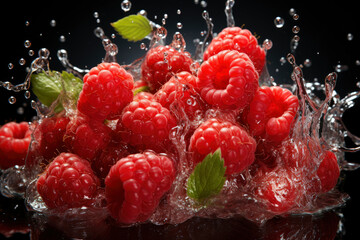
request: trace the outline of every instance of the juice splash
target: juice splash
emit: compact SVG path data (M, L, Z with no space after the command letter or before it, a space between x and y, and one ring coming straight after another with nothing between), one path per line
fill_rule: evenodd
M292 171L304 179L302 192L311 191L308 187L313 185L312 181L320 181L311 179L321 161L320 157L323 152L329 150L335 152L342 170L356 170L360 165L353 163L348 163L344 157L344 152L359 151L359 147L349 148L344 145L344 139L347 135L357 147L360 143L358 137L348 131L341 119L345 111L354 105L354 101L358 98L360 92L353 92L341 99L334 89L338 74L330 73L325 79L324 84L305 81L302 69L296 62L294 55L298 47L299 39L295 34L290 43L290 50L292 54L288 54L286 59L292 67L291 78L293 82L281 86L290 90L298 97L300 106L289 143L298 146L306 145L314 162L314 169L308 170L300 167ZM191 127L197 127L208 118L217 117L224 113L214 109L210 109L193 120L185 118L170 133L170 139L176 147L178 154L178 174L166 198L160 204L148 221L157 224L163 224L167 223L176 224L181 223L195 216L209 218L213 217L228 218L240 215L257 222L263 222L277 215L267 209L264 202L254 194L257 184L250 168L235 177L226 180L221 194L212 199L211 206L197 206L192 199L186 195L186 182L192 170L188 163L189 156L185 136L191 133ZM21 195L26 199L29 210L35 211L51 216L76 216L76 221L86 217L93 225L98 216L101 220L107 217L104 194L100 191L92 208L72 209L63 214L48 209L37 192L35 186L37 180L36 176L44 169L34 168L28 161L24 167L16 167L7 170L3 173L1 182L2 193L7 196ZM335 189L329 193L321 194L308 194L302 199L298 199L298 204L286 213L312 213L343 204L348 198L347 193L342 193ZM14 85L10 82L0 82L3 87L9 90L17 92L30 90L31 84L31 75L43 71L50 71L49 50L41 49L31 65L31 69L23 84ZM202 16L206 23L207 29L203 39L197 43L194 58L195 62L202 63L204 52L214 36L213 29L213 23L208 12L204 11ZM116 62L118 47L105 34L101 28L96 28L94 33L101 41L105 51L103 62ZM168 32L164 26L154 24L152 33L147 37L151 41L148 45L149 50L163 44ZM58 58L67 71L81 78L90 71L76 67L69 62L67 51L62 49L57 52ZM40 125L44 119L54 116L53 107L42 109L41 105L33 101L32 105L37 111ZM143 59L141 58L134 62L123 66L127 70L134 76L135 80L140 80L141 72L140 67ZM186 44L181 32L173 34L173 40L170 45L180 52L185 50ZM276 86L276 81L270 76L265 67L260 76L260 86ZM235 1L227 1L225 10L228 27L235 26L232 10ZM267 53L271 48L273 43L269 40L264 40L262 47ZM66 114L70 115L74 114L73 105L64 106ZM124 11L128 11L131 6L130 1L123 1ZM282 27L285 23L280 19L276 19L275 23L277 28ZM198 73L198 67L195 63L191 69L193 74ZM315 91L323 91L324 99L316 96ZM233 122L237 121L230 115L221 117ZM180 115L183 109L174 109L173 113ZM300 31L297 26L292 32L296 34ZM164 63L168 57L164 55ZM147 48L142 43L141 48ZM276 161L282 161L279 157ZM109 125L115 124L110 121Z

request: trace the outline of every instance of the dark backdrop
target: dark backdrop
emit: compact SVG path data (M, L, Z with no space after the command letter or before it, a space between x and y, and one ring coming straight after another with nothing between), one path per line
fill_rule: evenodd
M168 30L167 44L171 41L173 34L178 30L184 35L189 53L194 53L193 38L203 38L199 33L207 28L201 16L203 9L201 3L195 4L193 0L181 1L132 1L132 8L128 13L124 13L120 6L121 1L29 1L23 2L11 1L2 7L1 22L1 81L22 82L26 75L25 70L36 56L39 49L45 47L50 50L52 59L50 67L55 70L63 70L56 57L57 50L63 48L68 51L70 62L81 68L90 68L98 64L105 54L100 40L92 33L98 25L103 28L107 37L116 32L108 24L130 14L134 14L145 8L149 19L160 24L164 14L169 14L165 26ZM274 1L236 1L234 9L234 13L236 25L245 27L258 35L260 44L266 39L271 39L274 47L268 52L267 61L269 72L277 82L290 82L291 66L287 63L282 65L279 60L290 51L290 40L294 35L291 30L294 25L300 26L300 41L295 55L298 65L310 58L311 66L303 68L305 78L312 81L315 77L322 81L328 73L332 72L338 64L345 66L346 70L338 73L338 81L336 89L341 96L357 89L355 85L359 81L360 63L356 65L356 60L360 61L360 26L357 14L358 7L354 1L342 1L335 4L328 2L323 5L317 3L307 4L299 1L294 3ZM360 237L357 225L360 199L357 193L359 191L360 171L346 173L344 189L352 198L342 210L344 216L342 220L346 232L343 239L354 239ZM29 121L35 113L29 106L31 100L26 100L23 93L12 93L0 88L0 99L1 113L0 124L14 120L20 121L25 120ZM113 41L120 47L117 59L120 64L129 63L146 53L140 47L140 42L130 43L117 36ZM215 32L220 32L226 25L223 1L208 1L206 8L213 20ZM345 114L344 119L349 129L360 136L360 128L358 124L359 104ZM204 226L214 227L214 223L219 231L232 222L218 222L204 221ZM279 29L275 27L274 20L278 15L286 21L284 27ZM2 198L2 209L13 208L14 204ZM349 161L359 162L359 154L350 154L346 156ZM294 8L299 16L298 20L293 20L289 13L290 8ZM9 96L16 96L17 102L13 105L7 103ZM28 40L32 43L30 48L24 48L24 40ZM181 22L184 27L180 30L176 29L176 22ZM24 66L19 65L19 58L24 58L26 62ZM98 12L100 23L97 22L93 12ZM8 70L8 63L14 63L14 69ZM56 21L55 28L50 25L51 19ZM35 54L32 58L28 53L31 48ZM28 235L15 235L18 237L27 239ZM353 35L351 42L347 37L349 33ZM65 42L60 41L61 36L65 36ZM181 9L181 15L177 14L177 9ZM242 222L240 228L247 229ZM30 22L27 27L25 21Z

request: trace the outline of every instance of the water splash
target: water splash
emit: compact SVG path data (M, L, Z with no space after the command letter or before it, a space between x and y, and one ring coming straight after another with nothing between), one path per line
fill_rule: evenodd
M118 48L105 34L102 28L101 27L97 27L94 31L95 36L102 40L102 44L106 52L103 62L116 62L116 56L118 53Z
M203 41L199 41L197 45L195 53L194 58L196 61L201 62L202 60L205 49L209 43L210 43L213 38L213 30L214 24L213 24L208 12L205 9L202 14L203 19L206 21L207 28L207 32L205 36Z
M225 11L227 22L227 26L230 27L234 27L235 25L235 21L233 16L233 12L232 10L235 3L235 1L233 0L227 0L226 3L225 7Z
M65 68L67 72L73 73L75 75L81 78L87 73L90 71L87 69L82 69L75 66L70 63L68 58L68 54L66 50L64 49L60 49L59 51L58 49L57 55L58 59Z

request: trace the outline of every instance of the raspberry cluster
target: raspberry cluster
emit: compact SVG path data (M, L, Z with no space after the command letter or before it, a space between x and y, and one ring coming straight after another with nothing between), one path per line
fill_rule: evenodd
M312 139L302 140L294 138L292 130L298 116L299 100L289 90L276 86L259 86L259 76L265 64L265 52L250 31L236 27L229 27L220 32L213 40L205 51L203 61L198 67L198 71L190 72L190 65L194 63L189 53L166 46L154 47L148 51L141 65L141 79L136 79L119 64L102 62L83 77L84 84L78 99L76 109L66 109L62 113L46 118L34 124L33 143L28 152L31 132L27 123L7 123L0 130L0 168L5 169L24 162L27 152L29 162L43 166L43 172L38 178L37 189L45 204L52 209L65 209L85 206L91 207L100 189L104 189L109 213L118 222L130 224L148 220L162 201L166 203L166 194L170 191L177 176L190 173L207 155L220 149L226 170L224 175L228 179L238 179L246 171L251 178L252 194L273 213L283 213L292 209L297 202L301 201L305 190L320 193L330 191L336 184L340 173L335 153L317 148L320 163L313 171L303 172L308 168L314 168L311 149ZM185 173L178 171L180 144L187 153ZM313 182L313 187L308 189L298 187L303 186L301 178ZM175 140L181 132L181 144ZM248 179L236 181L240 185Z

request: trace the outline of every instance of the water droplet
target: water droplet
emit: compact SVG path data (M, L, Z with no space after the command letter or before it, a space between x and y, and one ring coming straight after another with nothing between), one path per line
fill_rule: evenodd
M310 67L312 64L311 60L309 59L305 59L304 64L305 67Z
M14 66L13 63L9 63L8 66L8 67L10 70L13 69Z
M296 12L297 11L293 8L290 8L289 13L290 16L293 16Z
M292 31L295 35L296 34L299 33L300 29L301 28L297 26L293 26Z
M181 10L179 9L177 9L177 14L180 15L181 14Z
M147 14L146 10L143 9L139 11L138 14L139 15L145 16L146 18Z
M25 48L29 48L31 46L31 42L29 40L25 40L24 43Z
M194 0L195 5L196 4L199 4L199 0Z
M165 20L166 19L168 18L168 14L165 13L164 16Z
M94 12L93 14L94 18L98 18L99 17L99 13L98 12Z
M59 37L59 41L63 43L64 41L65 43L66 39L64 35L62 35Z
M140 49L144 50L146 48L146 44L145 43L141 43L140 45Z
M55 21L54 19L50 21L50 25L51 27L55 27L56 25L56 19Z
M360 60L356 60L355 63L357 66L360 66Z
M25 25L27 28L30 24L30 22L29 21L25 21Z
M352 33L348 33L347 35L347 39L348 41L352 41L353 39L353 34Z
M29 56L33 56L34 55L34 51L33 50L29 50L28 54Z
M346 65L337 64L335 67L335 71L341 73L339 72L347 71L348 70L348 66Z
M300 38L298 35L294 35L293 37L293 41L298 42L299 42Z
M295 13L293 16L293 18L294 20L298 20L299 19L299 15Z
M96 37L101 38L104 36L104 32L102 28L101 27L97 27L96 29L95 27L94 33Z
M180 29L182 29L183 26L181 22L178 22L177 24L177 28Z
M50 55L50 51L49 50L45 48L41 48L38 52L39 57L43 58L48 59L49 55Z
M124 12L128 12L131 8L131 4L132 5L130 1L128 0L124 0L121 4L121 8Z
M164 18L162 18L162 24L165 25L166 23L166 19Z
M22 67L26 62L26 60L24 58L21 58L19 59L19 63Z
M201 1L200 3L201 7L206 8L207 6L207 2L205 1Z
M16 98L14 96L10 96L8 100L9 103L11 104L15 104L16 102Z
M273 42L269 39L265 39L262 45L262 47L266 50L270 50L272 48L273 44Z
M17 114L19 115L23 115L24 113L24 108L23 107L19 107L17 110Z
M186 43L185 40L180 32L176 32L173 37L173 40L171 44L172 47L179 51L184 51L186 47Z
M158 37L164 39L167 35L167 30L163 27L159 27L161 28L158 28L156 33Z
M280 60L280 64L283 65L287 62L286 61L285 57L281 57Z
M29 99L31 95L30 91L25 91L24 96L26 99Z
M116 36L113 32L113 34L111 34L111 38L114 39L116 38Z
M279 17L277 17L274 19L274 23L277 28L282 28L283 27L285 22L283 18Z

